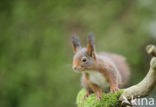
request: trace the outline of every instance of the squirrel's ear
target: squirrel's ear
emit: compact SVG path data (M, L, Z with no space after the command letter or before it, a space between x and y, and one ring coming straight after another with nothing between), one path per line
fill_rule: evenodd
M81 47L79 39L76 35L77 34L73 34L72 37L72 47L75 54Z
M90 56L95 58L95 54L94 49L95 51L94 42L94 38L93 33L89 33L88 37L87 48L87 54Z

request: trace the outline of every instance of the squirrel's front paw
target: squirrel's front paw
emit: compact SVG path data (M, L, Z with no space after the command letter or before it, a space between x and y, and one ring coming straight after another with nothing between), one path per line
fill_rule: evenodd
M119 88L117 87L111 87L110 90L111 92L115 92L119 90Z
M102 95L96 95L96 99L99 100L102 98Z
M88 92L87 90L85 94L82 98L82 100L83 100L89 96L90 94L89 90Z

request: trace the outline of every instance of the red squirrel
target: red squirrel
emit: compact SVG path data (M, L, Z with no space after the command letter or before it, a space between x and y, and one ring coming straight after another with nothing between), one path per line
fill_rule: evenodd
M88 36L87 46L86 48L82 48L80 44L79 38L75 35L72 36L72 47L75 54L73 58L73 62L72 67L74 71L78 72L82 72L82 77L81 81L82 85L86 92L83 98L88 97L91 93L95 93L96 94L96 98L99 99L102 97L102 90L106 90L110 89L111 92L114 92L118 90L124 85L125 85L129 78L130 73L129 71L129 67L124 57L116 54L110 53L96 53L95 50L94 42L94 38L92 33L91 32Z

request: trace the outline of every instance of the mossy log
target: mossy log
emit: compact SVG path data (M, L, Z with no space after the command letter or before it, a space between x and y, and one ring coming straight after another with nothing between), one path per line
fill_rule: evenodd
M126 98L130 100L131 100L131 95L134 98L140 97L139 98L147 96L153 90L156 85L156 47L153 45L148 45L146 48L147 53L155 57L153 57L150 63L150 68L148 73L145 77L141 82L126 89L123 89L118 91L114 93L103 93L103 95L101 99L99 100L97 100L95 94L92 94L83 100L82 101L82 97L85 93L85 91L84 89L80 90L80 91L77 96L76 103L78 107L117 107L121 106L121 102ZM124 105L128 105L130 104L126 104L126 102L125 101ZM124 99L123 97L124 95Z
M96 95L94 94L89 95L88 97L83 100L82 99L83 95L85 94L85 90L84 89L80 90L80 91L77 96L76 103L78 107L118 107L118 106L120 103L118 99L121 94L123 91L124 90L120 90L114 93L103 93L103 95L101 99L99 100L96 99Z

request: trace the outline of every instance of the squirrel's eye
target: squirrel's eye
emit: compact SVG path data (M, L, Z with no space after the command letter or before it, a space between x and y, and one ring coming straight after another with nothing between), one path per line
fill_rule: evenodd
M83 58L82 61L85 62L88 60L85 58Z

